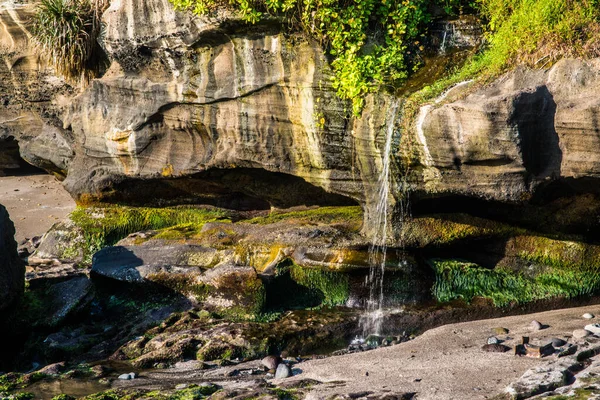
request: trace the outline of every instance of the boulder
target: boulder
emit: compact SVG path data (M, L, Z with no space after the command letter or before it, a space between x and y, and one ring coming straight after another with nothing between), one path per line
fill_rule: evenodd
M0 311L6 308L18 297L23 293L25 280L25 267L17 252L17 244L14 238L15 232L14 226L5 207L0 204Z
M84 276L80 276L52 285L48 290L46 294L49 301L48 309L49 313L46 318L48 325L57 325L69 316L81 310L90 303L94 296L94 287L90 279Z

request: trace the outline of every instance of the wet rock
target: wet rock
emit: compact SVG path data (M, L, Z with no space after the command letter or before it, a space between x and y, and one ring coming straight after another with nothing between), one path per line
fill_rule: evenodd
M286 364L284 363L280 363L277 367L275 374L275 379L284 379L290 377L292 374L290 367Z
M596 323L597 324L589 324L584 327L584 329L592 333L593 334L600 334L600 324Z
M577 329L573 331L573 337L577 339L585 338L591 334L591 332L585 329Z
M254 315L262 309L265 299L265 289L262 282L254 268L247 266L222 265L210 269L198 279L211 288L208 293L203 302L205 306L214 307L226 314L233 317L246 317Z
M133 372L126 374L122 374L118 376L118 379L121 380L132 380L136 378L136 374Z
M582 316L582 318L587 319L593 319L594 317L594 315L590 313L584 313Z
M21 258L25 258L34 253L39 246L41 241L41 236L36 236L32 238L27 238L23 240L19 243L18 249L18 253Z
M94 294L93 291L94 287L91 281L86 277L77 277L54 285L46 292L51 303L49 309L51 313L46 319L48 324L53 326L58 324L66 318L87 306L92 299Z
M37 371L37 373L47 375L58 375L63 372L64 372L66 367L66 363L64 362L58 362L60 363L56 363L48 365L41 369Z
M482 350L486 352L505 352L510 350L510 347L500 344L487 344L483 346L482 345Z
M498 344L500 343L499 339L493 336L492 337L488 337L487 342L488 345Z
M82 263L84 258L84 250L88 246L83 230L68 218L66 220L56 223L42 236L40 244L30 259L30 263L41 264Z
M535 320L533 320L530 325L530 329L533 331L538 331L543 329L544 327L539 321Z
M278 356L272 355L270 355L265 357L261 360L261 364L268 370L275 370L282 361L282 358Z
M514 399L525 399L537 394L551 391L566 384L570 375L569 369L574 365L572 359L563 361L551 362L545 365L533 368L527 371L516 381L512 383L507 387L506 392Z
M90 368L90 370L93 378L97 379L105 377L106 375L112 371L112 369L103 365L96 365Z

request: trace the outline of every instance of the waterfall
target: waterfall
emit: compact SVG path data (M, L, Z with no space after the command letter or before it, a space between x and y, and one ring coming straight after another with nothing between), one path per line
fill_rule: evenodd
M399 103L396 99L389 109L386 121L386 131L385 144L381 156L382 164L377 184L377 196L373 226L375 226L374 232L369 250L369 260L370 270L365 282L370 290L365 312L360 319L360 324L362 328L364 337L370 334L380 334L383 317L383 283L385 271L387 246L389 203L389 196L391 188L390 179L391 153L395 130L395 125L399 107Z

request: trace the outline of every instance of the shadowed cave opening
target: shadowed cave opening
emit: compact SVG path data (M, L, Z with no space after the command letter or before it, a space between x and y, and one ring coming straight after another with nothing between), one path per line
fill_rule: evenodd
M257 168L234 168L232 169L215 169L180 178L148 179L132 179L125 177L120 182L114 182L103 189L101 197L103 201L114 202L135 206L161 206L187 204L203 204L242 211L261 210L268 210L272 208L288 208L298 206L353 206L360 205L357 201L346 196L329 192L296 176Z
M47 174L45 170L39 168L32 165L21 157L18 141L14 137L10 136L6 138L0 138L0 176L17 176Z
M414 195L411 205L412 216L418 216L434 214L446 214L451 219L453 214L466 214L476 217L488 219L529 229L540 233L581 235L580 240L592 243L599 243L600 229L597 223L600 219L600 179L588 178L561 178L538 186L530 199L519 202L505 202L463 195L423 196L418 193Z

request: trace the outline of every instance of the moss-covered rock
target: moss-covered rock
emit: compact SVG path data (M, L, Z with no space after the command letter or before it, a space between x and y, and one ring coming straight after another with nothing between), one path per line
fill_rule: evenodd
M161 229L179 226L188 227L192 226L196 229L200 229L206 222L218 220L229 220L232 215L224 210L204 207L168 207L164 208L130 207L107 205L103 207L79 207L71 213L67 220L56 224L45 234L38 250L33 256L44 259L55 259L65 262L82 263L86 265L90 264L94 253L107 246L113 245L130 234L141 231Z

